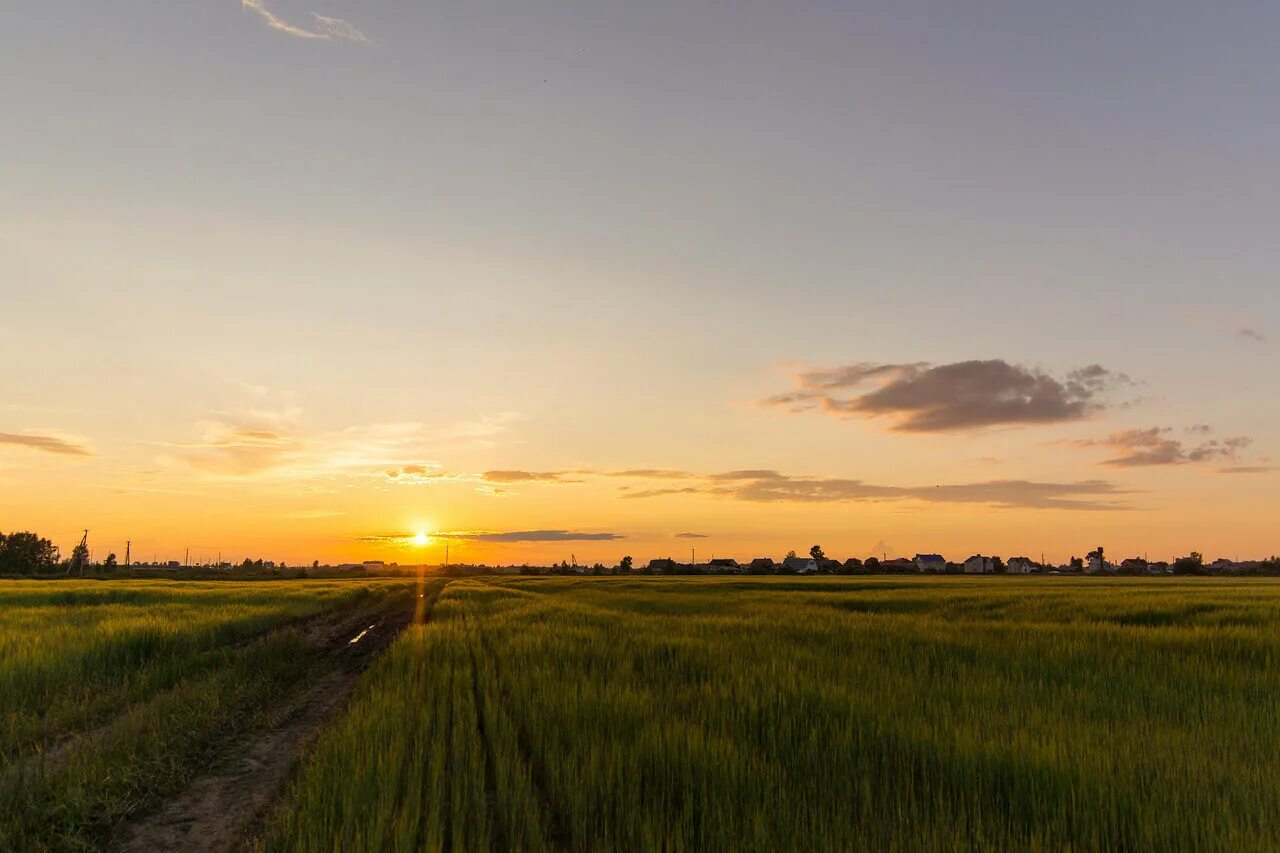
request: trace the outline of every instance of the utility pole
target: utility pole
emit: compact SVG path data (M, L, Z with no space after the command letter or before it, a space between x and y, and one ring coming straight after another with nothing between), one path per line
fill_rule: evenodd
M128 569L131 563L131 541L127 541L126 546L126 553L125 568Z
M444 568L448 569L447 568L449 564L449 546L450 545L446 544L445 549L445 557Z
M184 563L184 567L189 567L190 563L189 562L190 557L189 556L189 546L185 552Z

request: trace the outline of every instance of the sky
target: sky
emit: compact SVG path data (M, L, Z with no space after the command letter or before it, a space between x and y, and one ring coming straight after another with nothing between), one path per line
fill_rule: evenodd
M1279 6L1253 3L739 2L227 0L175 3L50 0L0 10L0 531L35 529L68 551L87 528L96 558L131 544L136 559L438 562L443 558L498 563L772 555L820 544L829 556L1023 554L1060 561L1102 545L1113 555L1263 557L1279 552L1280 416L1275 368L1280 337L1280 217Z

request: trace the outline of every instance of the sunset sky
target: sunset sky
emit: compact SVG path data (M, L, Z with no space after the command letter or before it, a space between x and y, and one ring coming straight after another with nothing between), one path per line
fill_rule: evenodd
M133 558L282 560L440 562L446 541L455 560L616 562L620 557L774 556L820 543L830 556L993 553L1064 559L1103 544L1112 555L1261 557L1280 552L1280 405L1276 370L1280 331L1280 59L1280 5L1183 3L817 2L218 0L178 3L49 0L0 10L0 531L35 529L68 551L86 527L97 558L133 542Z

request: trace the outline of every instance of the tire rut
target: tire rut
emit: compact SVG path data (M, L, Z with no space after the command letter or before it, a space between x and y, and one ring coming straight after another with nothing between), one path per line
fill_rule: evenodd
M357 612L303 626L303 635L316 651L316 664L321 673L296 690L277 710L275 725L251 732L156 811L125 823L118 828L108 848L117 851L228 851L245 847L252 829L258 824L291 774L301 753L315 739L322 727L342 710L366 668L414 621L426 618L434 600L422 594L414 602L379 612Z

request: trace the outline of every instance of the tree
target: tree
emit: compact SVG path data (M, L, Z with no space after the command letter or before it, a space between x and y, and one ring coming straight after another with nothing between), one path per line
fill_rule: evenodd
M1006 573L1006 566L999 556L992 557L993 571L996 573Z
M319 563L318 558L317 560L313 560L313 564L312 568L314 569L318 569L319 567Z
M820 566L826 559L822 549L819 545L813 545L809 552L812 559Z
M866 559L863 564L865 570L873 573L881 571L881 565L880 560L876 557L873 556Z
M629 555L623 557L620 566L624 572L631 572L633 565L633 558Z
M1204 570L1203 565L1203 557L1200 552L1192 551L1188 556L1176 559L1173 565L1173 573L1181 575L1202 574Z
M89 564L89 551L87 546L83 541L74 547L70 558L68 570L69 574L83 575L85 567Z
M786 559L792 559L797 556L795 550L789 550L786 555Z
M50 572L55 569L60 558L59 549L50 541L30 532L16 532L6 535L0 532L0 574L33 574Z
M102 570L108 572L114 571L117 567L117 557L115 553L109 553L102 565Z

